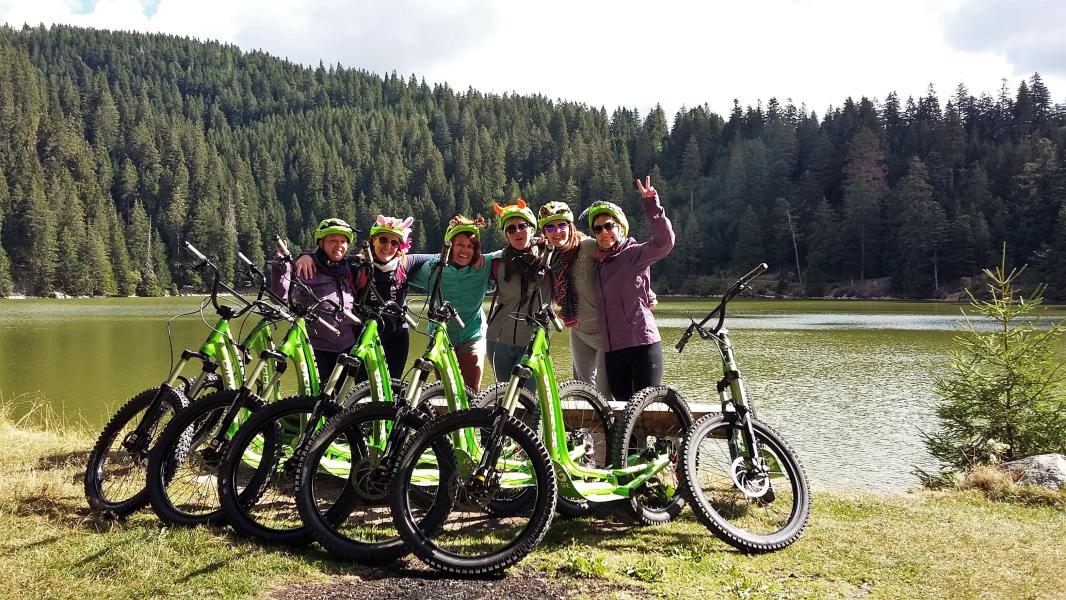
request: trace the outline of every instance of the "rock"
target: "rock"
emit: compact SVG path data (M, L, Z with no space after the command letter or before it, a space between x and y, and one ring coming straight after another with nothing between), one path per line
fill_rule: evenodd
M1040 486L1053 491L1058 491L1066 487L1066 456L1059 454L1045 454L1030 457L1002 464L1003 468L1019 476L1016 482L1020 485L1030 484Z

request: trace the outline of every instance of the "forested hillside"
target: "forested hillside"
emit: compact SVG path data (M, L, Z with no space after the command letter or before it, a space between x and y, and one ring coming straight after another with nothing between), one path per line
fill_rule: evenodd
M963 84L943 99L932 88L921 98L846 99L823 114L773 99L719 116L705 106L643 115L628 108L599 108L537 96L493 95L396 75L380 76L348 66L302 67L259 52L172 36L131 34L57 26L0 31L0 294L159 294L197 281L177 250L188 239L223 264L232 278L237 248L261 261L275 232L308 246L311 227L327 215L350 219L365 231L376 213L416 216L415 246L432 251L441 243L444 222L455 212L491 215L491 203L521 196L536 205L551 200L567 200L576 210L604 197L637 212L633 178L650 173L678 233L678 246L655 274L659 293L716 292L712 279L767 261L791 290L798 290L797 266L807 293L821 293L832 283L891 276L895 294L925 296L994 262L1003 241L1014 264L1029 263L1032 281L1048 281L1052 298L1066 297L1066 156L1066 105L1056 104L1037 73L1016 87L974 97ZM642 217L635 217L637 238L646 235ZM493 232L490 248L503 241Z

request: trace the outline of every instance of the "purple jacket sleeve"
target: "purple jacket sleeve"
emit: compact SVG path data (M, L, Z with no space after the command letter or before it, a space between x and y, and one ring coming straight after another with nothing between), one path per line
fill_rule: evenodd
M636 254L633 260L635 270L641 271L664 258L670 253L675 243L675 235L671 221L667 218L657 193L653 198L642 198L641 203L651 228L651 238L645 242L635 244L630 251Z
M291 279L291 266L286 262L282 261L278 261L271 267L271 290L283 299L288 300L288 295Z

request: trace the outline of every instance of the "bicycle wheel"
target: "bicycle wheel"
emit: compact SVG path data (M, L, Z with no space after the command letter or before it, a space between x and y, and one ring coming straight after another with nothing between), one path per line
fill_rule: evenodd
M520 514L528 509L528 505L534 500L535 496L529 489L515 488L508 492L500 491L494 498L488 507L490 511L499 516L510 514ZM515 408L512 415L536 433L543 440L542 424L540 420L540 408L534 393L522 387L519 392ZM499 382L482 391L473 402L473 406L479 408L492 409L503 399L508 388L508 382Z
M523 387L519 391L517 402L512 415L517 419L539 435L541 429L539 404L534 393ZM471 407L490 409L498 404L505 396L509 382L501 381L481 391L471 402Z
M317 424L308 423L319 400L312 396L294 396L275 402L255 412L239 428L229 444L219 470L218 492L222 509L228 522L238 533L268 544L302 545L311 542L311 531L304 524L296 508L294 488L296 472L295 445L308 428L313 432L321 428L328 419L341 411L340 406L331 401L324 401ZM348 447L336 447L329 454L331 459L342 461L350 456ZM241 497L250 485L261 485L262 493L255 497Z
M768 425L750 418L762 465L751 465L742 432L734 423L735 417L712 413L698 421L684 441L680 466L681 475L686 482L685 492L699 520L725 542L742 551L756 553L773 551L786 547L798 539L808 520L810 507L810 494L803 468L786 442Z
M219 502L217 474L228 443L213 449L210 443L220 430L232 431L233 423L222 423L226 412L241 392L235 390L227 390L209 395L191 404L171 420L160 436L149 456L146 477L146 483L152 507L161 520L171 525L192 526L208 523L221 524L225 519ZM263 401L251 394L244 402L243 411L255 411L264 405ZM261 490L261 480L257 486L250 485L241 493L242 501L255 497ZM171 460L175 466L172 477L166 477L164 467ZM186 447L179 441L190 438Z
M201 372L197 377L204 379L197 397L198 398L214 392L221 391L225 388L221 378L217 373ZM177 381L181 382L181 391L187 396L193 381L183 376L179 376Z
M546 448L531 429L513 417L508 417L503 425L502 439L493 441L502 444L503 451L490 473L475 473L481 451L474 440L487 439L497 415L496 410L470 409L440 416L426 424L409 442L396 465L389 488L389 498L396 527L408 548L424 562L436 569L463 576L497 573L517 563L536 547L545 534L552 520L557 494L554 470ZM450 509L444 522L436 529L422 528L418 518L421 507L419 487L433 484ZM516 488L532 490L533 499L520 513L496 515L489 507L499 493L509 497Z
M362 402L367 402L372 400L371 393L371 382L368 380L364 380L353 386L352 388L339 403L343 408L349 407ZM406 396L407 385L407 381L395 378L390 378L390 384L394 400Z
M128 515L148 503L148 493L145 487L145 471L150 450L158 432L164 428L174 416L188 405L188 400L181 392L173 388L152 388L141 392L126 402L112 417L102 430L88 458L84 479L84 488L87 502L94 512L109 513L119 517ZM145 418L151 418L153 422L147 424L144 437L134 442L125 440ZM169 477L173 471L172 461L164 465L164 476ZM147 410L159 396L159 408L150 415Z
M609 404L594 386L586 382L575 380L570 380L559 384L559 393L563 414L567 449L573 462L580 466L591 468L607 468L611 454L608 447L613 420L613 412ZM583 499L569 499L561 488L557 506L558 513L568 517L575 518L588 514L592 508L592 503Z
M437 380L423 385L415 405L420 407L424 413L434 416L447 413L449 411L445 391L444 382ZM477 394L470 386L463 385L467 399L467 403L472 406ZM468 406L459 408L468 408Z
M365 403L351 407L332 419L297 456L296 505L303 520L314 539L333 554L344 559L364 564L381 565L399 558L408 552L394 528L386 494L392 468L383 454L388 436L395 426L397 408L394 403ZM438 502L435 488L426 488L420 500L420 520L425 528L437 527L449 508L443 497ZM409 414L407 425L412 433L423 423L423 415L416 411ZM350 459L345 461L330 459L331 449L346 448L350 450ZM398 455L406 440L401 438L393 454Z
M636 393L627 404L623 416L614 429L612 447L614 455L612 461L613 465L620 468L649 461L664 453L669 455L671 464L657 473L632 492L624 506L636 522L646 525L665 523L677 517L686 502L682 493L683 481L679 478L676 466L684 436L694 421L687 403L679 393L666 386L646 388Z

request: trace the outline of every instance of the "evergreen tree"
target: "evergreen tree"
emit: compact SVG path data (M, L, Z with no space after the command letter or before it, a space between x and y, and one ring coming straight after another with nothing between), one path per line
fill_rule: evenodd
M683 183L683 189L687 196L687 201L688 209L690 213L694 211L694 199L702 173L702 160L700 148L694 133L689 139L682 157L680 177Z
M844 172L844 232L854 253L846 262L852 266L852 273L863 279L877 272L873 249L877 247L877 236L880 225L879 205L886 188L884 162L884 156L876 136L868 128L862 128L852 139L848 148L847 161Z
M762 249L778 269L795 270L796 255L825 282L900 274L898 202L911 157L921 157L946 224L935 254L939 279L966 277L987 260L990 245L1009 239L1013 262L1036 262L1054 244L1056 218L1066 195L1060 152L1066 105L1055 106L1038 73L1013 90L1006 80L997 94L972 95L961 83L944 104L932 87L919 98L848 98L821 116L791 102L735 103L728 115L716 115L705 105L680 109L672 118L657 107L645 115L623 107L610 111L537 95L489 94L342 67L308 68L231 46L162 36L55 26L0 30L0 173L9 193L0 193L0 248L6 254L12 288L34 292L27 266L50 262L31 245L42 210L29 193L67 172L75 194L46 198L59 243L83 229L80 243L61 248L54 261L78 266L56 270L52 285L110 294L167 289L165 270L172 266L175 286L193 283L198 275L177 268L181 241L196 238L225 263L237 244L255 260L268 253L275 232L307 247L310 229L323 217L337 215L363 226L379 212L416 214L420 243L438 245L444 221L456 212L485 213L492 201L565 199L579 208L600 197L621 202L627 211L639 211L630 182L650 172L680 233L702 231L705 243L680 245L655 273L662 289L681 289L694 267L706 274L745 269L730 254L748 245L739 228L749 207L762 219ZM789 216L799 234L786 266L783 216ZM842 217L827 239L817 239L814 214L821 209L821 222ZM60 210L73 197L80 199L84 222ZM486 250L503 243L503 237L487 231ZM634 234L646 235L646 224L638 218ZM144 287L147 267L158 283ZM777 199L786 199L792 209L783 213ZM67 279L88 276L90 285Z
M812 292L820 289L821 285L831 280L838 271L841 259L838 247L839 240L838 235L839 221L827 201L823 198L816 206L812 213L812 219L806 233L805 238L807 242L807 282L812 288Z
M790 203L784 198L776 198L770 215L769 226L769 235L766 242L768 250L766 259L774 270L785 272L793 272L797 279L802 280L802 274L799 270L798 241L796 224L792 218Z
M733 261L734 269L738 272L743 272L766 260L763 239L763 234L758 216L754 209L749 205L745 209L737 226L737 239L733 251Z
M6 297L14 294L14 285L11 276L11 263L5 250L0 244L0 297ZM3 229L2 231L3 217L3 213L0 211L0 239L2 239Z
M130 266L138 275L138 280L136 284L136 293L140 296L155 296L160 294L162 289L157 282L152 240L152 228L146 211L142 202L136 202L133 207L126 235L126 239L130 260Z
M58 261L57 249L59 244L57 233L56 216L45 197L44 190L38 185L31 185L27 199L26 226L28 241L26 268L30 293L38 295L51 295L55 290ZM16 189L16 196L22 196L21 189Z
M1045 138L1033 139L1024 149L1027 158L1015 178L1014 201L1010 204L1009 217L1013 225L1008 239L1014 248L1013 255L1023 259L1039 248L1041 241L1050 239L1060 207L1066 197L1066 173L1058 158L1058 149L1051 140Z
M945 218L941 207L934 201L932 189L924 163L916 157L911 160L908 173L900 183L897 198L898 223L895 250L898 272L897 280L899 288L906 293L930 293L939 286L938 267L940 247L945 228Z
M937 432L924 432L926 446L947 468L937 476L919 470L915 472L927 483L935 484L951 479L952 474L978 465L1012 460L1037 454L1066 452L1066 395L1061 394L1066 368L1056 357L1055 346L1066 325L1059 323L1047 326L1041 322L1042 286L1028 297L1020 294L1016 286L1021 270L1007 270L1005 249L1001 263L995 270L987 270L989 300L979 300L971 294L971 315L994 326L986 329L976 327L968 314L965 333L956 337L957 348L952 353L950 372L936 379L935 388L942 400L935 409L940 425Z
M87 230L87 262L89 274L89 281L92 287L91 294L96 295L115 296L118 292L118 285L116 281L109 250L110 228L108 218L109 209L102 194L97 190L94 196L94 202L90 209Z
M85 217L82 203L74 188L74 182L64 169L60 174L52 178L49 188L49 196L56 205L60 207L55 214L57 221L57 255L56 286L64 292L73 295L84 295L92 293L92 286L87 260L87 243Z

